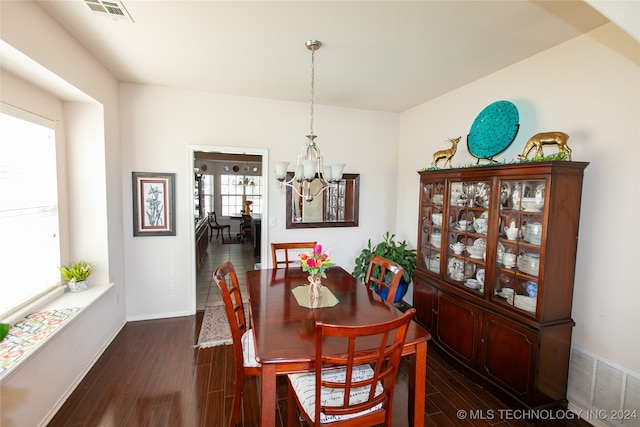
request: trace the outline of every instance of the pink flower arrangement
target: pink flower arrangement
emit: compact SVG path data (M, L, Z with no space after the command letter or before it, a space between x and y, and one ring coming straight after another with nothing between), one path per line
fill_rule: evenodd
M330 267L335 266L335 263L331 262L331 258L323 250L322 245L316 244L310 254L303 253L299 255L300 261L303 271L308 272L312 275L319 275L324 278L326 278L325 270Z

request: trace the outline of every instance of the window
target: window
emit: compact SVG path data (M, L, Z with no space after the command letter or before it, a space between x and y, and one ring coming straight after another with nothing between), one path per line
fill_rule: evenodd
M262 176L228 175L220 175L221 185L222 211L222 216L229 216L232 214L238 214L242 212L244 201L249 200L252 202L251 209L254 213L262 213L263 206L262 199Z
M206 213L214 211L214 205L213 201L214 193L214 179L213 175L202 175L202 181L204 188L204 208L205 206L204 212Z
M59 285L60 275L58 269L60 258L55 133L52 122L42 118L0 103L0 195L0 270L4 276L0 283L0 319L25 305Z

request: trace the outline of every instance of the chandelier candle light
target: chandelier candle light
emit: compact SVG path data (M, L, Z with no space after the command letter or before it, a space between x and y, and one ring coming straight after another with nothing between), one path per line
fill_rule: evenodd
M342 180L343 172L345 164L332 164L325 167L323 164L323 159L319 149L315 141L316 136L313 131L314 96L315 66L315 52L321 45L320 41L314 40L310 40L305 43L307 49L311 50L311 91L310 114L310 130L307 136L308 140L298 156L294 175L291 179L287 181L287 169L290 162L275 162L275 169L276 179L280 182L280 186L289 186L301 197L309 203L326 189ZM317 178L322 186L316 191L312 191L311 184Z

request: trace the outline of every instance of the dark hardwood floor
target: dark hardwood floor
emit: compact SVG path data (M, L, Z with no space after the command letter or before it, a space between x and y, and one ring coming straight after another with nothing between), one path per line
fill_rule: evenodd
M104 353L52 420L48 426L98 426L109 427L142 426L159 427L226 426L232 391L233 357L230 346L201 349L193 348L198 338L203 312L193 316L128 323ZM520 414L508 412L507 406L451 367L430 348L428 364L425 426L526 426L530 423L518 419ZM259 426L258 380L249 380L245 385L245 396L242 413L238 424L247 427ZM407 426L407 364L403 360L393 407L394 426ZM278 386L278 425L283 426L283 414L286 421L286 381L283 377ZM561 426L579 427L590 425L582 420L539 421L538 426Z

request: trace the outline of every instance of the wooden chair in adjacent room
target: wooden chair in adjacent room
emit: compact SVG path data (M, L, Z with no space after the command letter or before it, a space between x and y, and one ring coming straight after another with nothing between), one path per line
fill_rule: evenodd
M365 277L365 284L370 288L380 295L393 305L400 281L404 273L404 269L396 263L378 255L373 255L370 261L367 273Z
M232 263L228 261L215 270L213 277L221 292L232 336L235 366L235 378L234 391L231 411L229 419L229 427L235 426L239 413L242 400L245 376L259 376L261 368L255 357L255 343L249 320L245 312L241 293L235 269Z
M217 223L217 216L215 212L208 212L208 223L210 230L210 235L209 240L211 240L213 236L213 231L217 230L216 239L220 236L222 237L222 241L224 244L224 230L226 229L228 233L229 239L231 241L230 225L226 224L227 225L221 225Z
M327 324L318 321L315 325L315 339L316 351L314 372L288 374L288 425L297 425L297 409L310 426L351 426L355 427L379 425L391 426L393 396L403 347L408 326L415 313L415 309L411 308L403 315L389 322L360 326L346 326ZM355 350L361 341L366 341L372 350L359 352ZM336 350L335 342L344 344L344 350ZM331 342L331 349L325 353L323 345ZM347 380L346 372L351 372L351 378Z
M247 214L242 214L242 219L240 225L240 239L246 242L253 242L253 232L254 224L251 215Z
M271 243L271 247L273 268L289 268L294 266L298 266L298 254L313 249L316 244L315 240L314 242L300 242L278 243Z

